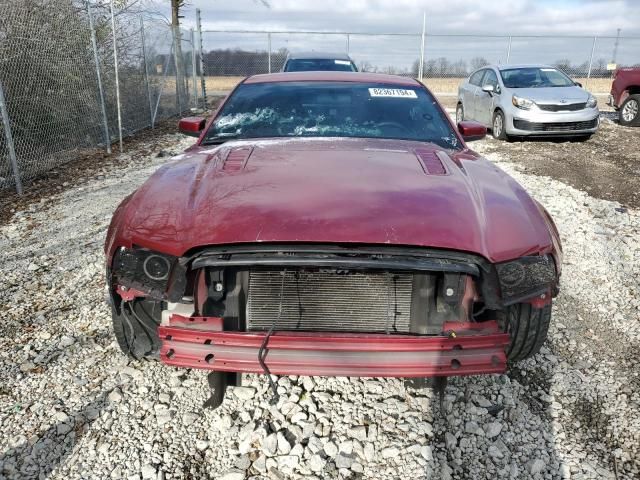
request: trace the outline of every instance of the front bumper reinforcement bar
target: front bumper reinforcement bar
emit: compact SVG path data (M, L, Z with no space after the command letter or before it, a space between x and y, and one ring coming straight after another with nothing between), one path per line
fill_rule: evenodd
M481 324L446 323L443 336L394 335L358 333L304 332L274 332L269 339L265 360L272 374L281 375L391 377L417 377L467 375L505 372L506 366L505 346L509 343L509 335L500 331L496 322L485 322ZM185 318L173 314L168 325L158 327L162 343L160 357L164 363L173 366L204 369L223 372L263 373L257 356L266 333L220 331L223 323L214 318Z

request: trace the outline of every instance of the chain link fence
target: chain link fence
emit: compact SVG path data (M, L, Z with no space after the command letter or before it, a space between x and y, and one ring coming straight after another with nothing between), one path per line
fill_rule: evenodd
M2 0L0 26L0 188L17 187L52 168L94 151L96 147L110 149L113 142L195 106L197 102L192 59L195 53L192 32L181 31L179 35L166 23L139 11L117 10L112 13L108 2L92 4L82 1L60 0Z
M280 71L289 52L310 51L347 52L362 71L396 74L420 78L438 96L455 96L459 83L474 70L490 63L544 63L557 66L597 95L609 93L612 72L606 66L615 61L620 66L638 66L639 37L554 37L442 35L425 35L406 33L375 34L342 32L201 31L199 11L196 20L198 32L174 29L156 17L126 8L112 12L110 1L104 0L3 0L0 21L0 188L16 187L59 165L102 147L108 150L122 138L194 107L207 107L207 97L226 94L243 78L249 75Z
M348 53L362 71L396 74L420 78L436 95L456 95L459 83L476 69L488 64L525 63L541 63L555 65L596 94L609 93L612 72L606 66L616 60L618 65L630 66L639 65L640 37L571 37L444 35L424 35L424 58L420 61L423 44L422 34L400 33L379 34L338 32L298 32L206 30L202 32L203 53L203 70L208 92L226 92L247 75L280 71L288 52L315 51Z

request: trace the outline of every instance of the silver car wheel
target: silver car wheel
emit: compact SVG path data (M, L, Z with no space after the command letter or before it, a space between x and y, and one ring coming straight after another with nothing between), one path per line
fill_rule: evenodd
M638 101L634 100L629 100L626 104L623 109L621 114L623 119L627 122L630 122L634 120L638 114L639 106Z
M503 119L502 115L498 114L496 114L493 123L493 133L494 137L498 138L501 135L503 127Z
M463 106L461 104L457 106L456 111L456 124L464 120Z

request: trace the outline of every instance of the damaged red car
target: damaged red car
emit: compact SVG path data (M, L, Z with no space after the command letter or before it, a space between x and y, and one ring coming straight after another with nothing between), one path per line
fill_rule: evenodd
M305 72L258 75L243 80L208 121L194 116L180 121L181 132L199 137L196 144L157 171L116 209L106 239L107 276L115 335L122 350L134 358L157 357L167 365L211 370L212 406L221 403L226 385L237 385L242 374L295 375L434 378L504 372L508 363L535 355L545 340L550 321L552 298L558 293L561 259L560 237L549 214L513 178L467 147L466 142L484 137L486 128L468 120L455 125L430 92L416 80L396 76L347 72Z

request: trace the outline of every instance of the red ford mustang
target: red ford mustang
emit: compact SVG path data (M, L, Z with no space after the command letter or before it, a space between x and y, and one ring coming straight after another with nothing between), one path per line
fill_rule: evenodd
M241 373L425 378L503 372L508 360L521 360L537 352L547 336L553 298L558 292L561 255L559 235L548 213L512 178L467 147L465 141L481 138L487 133L481 125L465 121L455 126L426 87L412 79L378 74L327 72L306 72L251 76L239 84L205 126L203 118L192 117L180 121L181 132L200 137L195 145L163 167L117 208L108 231L105 248L115 336L124 352L136 358L155 356L168 365L211 370L210 381L217 391L213 404L220 403L226 385L236 385Z

